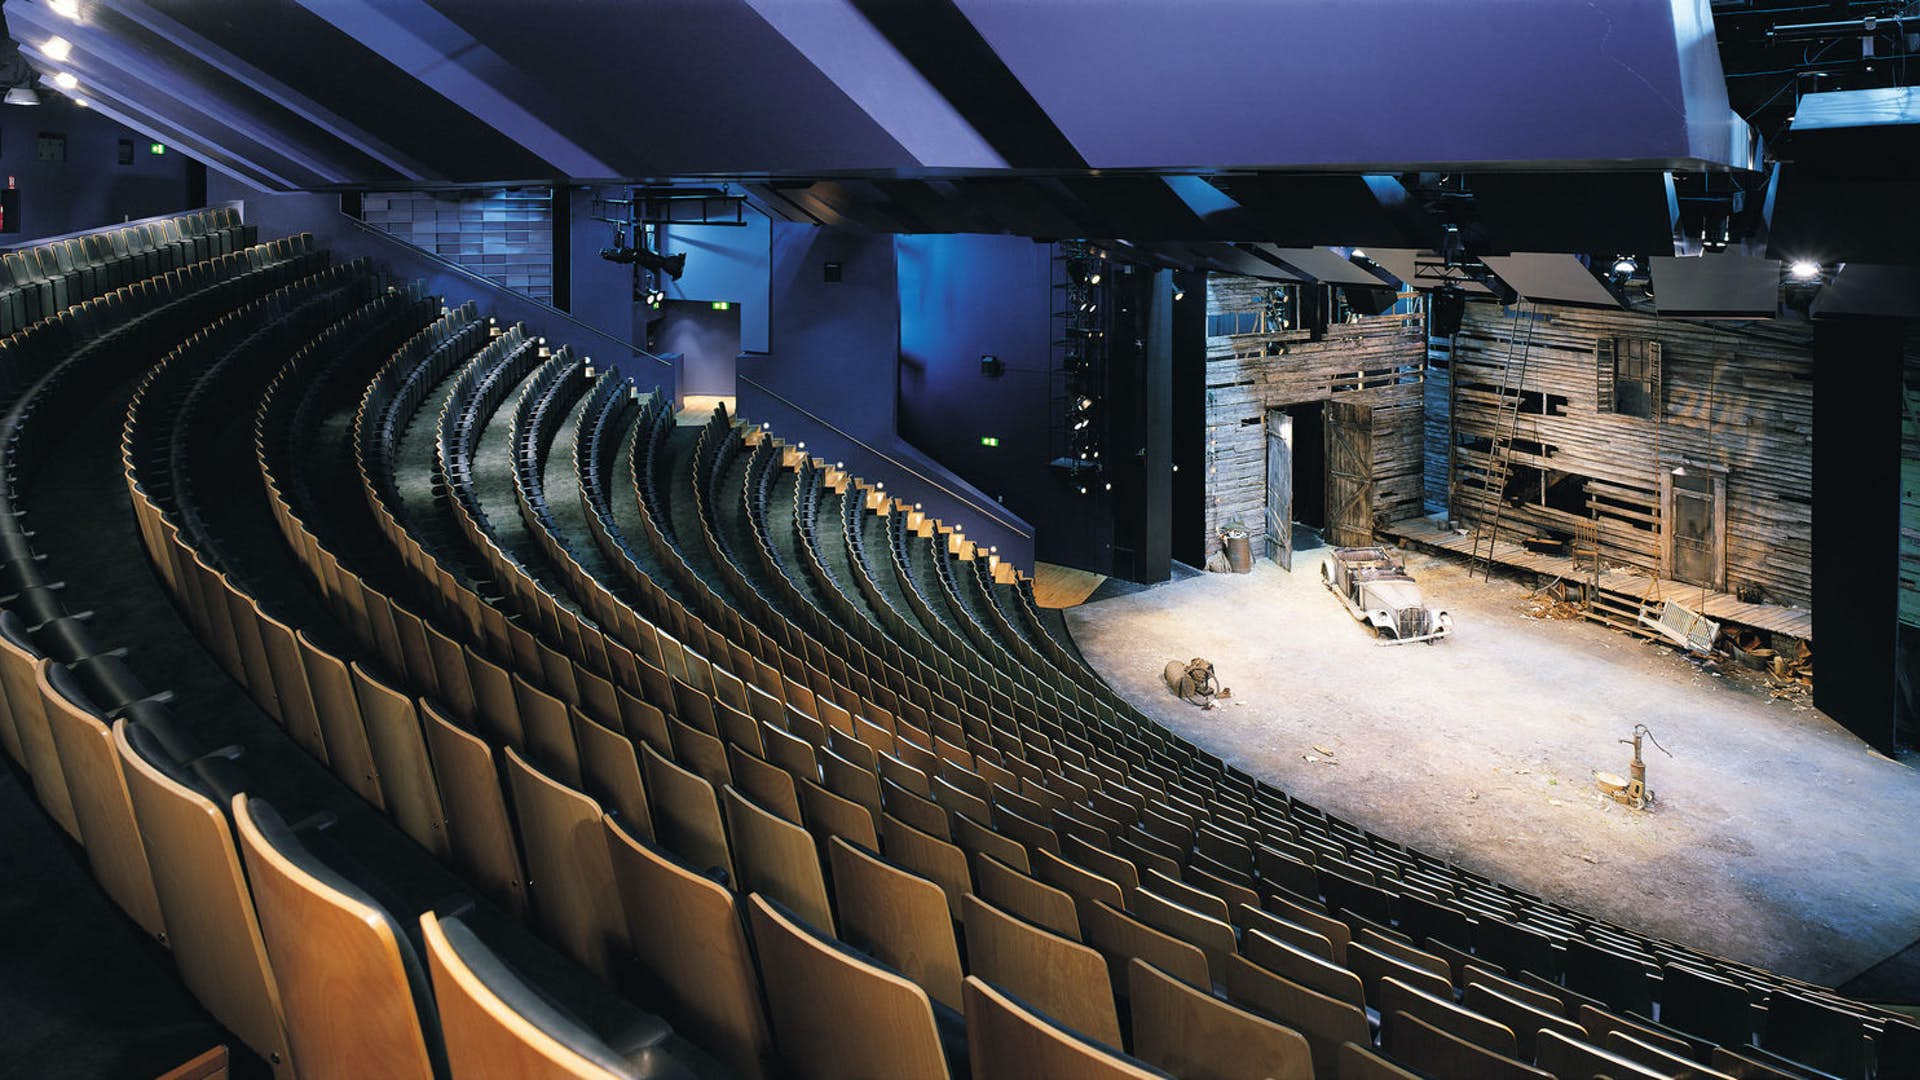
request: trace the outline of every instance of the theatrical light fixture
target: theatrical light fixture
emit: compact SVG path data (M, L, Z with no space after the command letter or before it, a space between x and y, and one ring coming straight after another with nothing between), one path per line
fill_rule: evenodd
M1351 257L1357 259L1367 259L1368 257L1364 250L1356 248L1351 251Z
M1623 255L1616 258L1612 265L1612 274L1622 278L1628 278L1638 271L1638 264L1632 257Z
M62 71L53 76L53 82L60 88L64 90L72 90L78 87L78 79L70 73Z
M14 86L7 89L4 96L4 102L9 105L30 106L37 106L42 103L37 91L28 86Z
M74 98L73 100L76 107L82 108L86 108L90 107L90 102L84 98Z
M80 12L77 0L48 0L48 8L57 14L77 22L80 18Z
M54 61L63 63L70 58L72 46L68 40L60 36L54 36L41 45L40 52L45 56Z
M1102 279L1102 275L1097 271L1089 275L1088 282L1091 285L1099 285Z
M1173 291L1173 300L1178 301L1184 299L1185 293L1184 289L1176 285Z
M1817 280L1821 274L1821 267L1819 263L1805 259L1792 262L1789 268L1789 274L1793 280L1801 282L1811 282Z

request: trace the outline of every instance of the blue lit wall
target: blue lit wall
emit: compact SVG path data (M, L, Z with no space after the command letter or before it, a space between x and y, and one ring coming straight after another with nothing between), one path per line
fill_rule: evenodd
M927 511L961 528L970 539L993 546L1023 569L1030 569L1033 555L1032 525L897 433L901 294L893 236L779 222L772 225L770 270L771 334L766 354L743 354L739 364L739 400L742 416L772 421L776 430L829 461L842 461L857 474L924 502ZM840 263L842 280L831 284L824 279L827 263Z
M1034 525L1037 558L1106 572L1109 564L1110 516L1104 498L1069 493L1049 467L1050 246L1026 238L991 235L903 235L896 238L900 315L898 420L901 437ZM1005 366L1005 374L992 378L981 374L981 355L996 355ZM982 436L998 439L998 446L981 445Z

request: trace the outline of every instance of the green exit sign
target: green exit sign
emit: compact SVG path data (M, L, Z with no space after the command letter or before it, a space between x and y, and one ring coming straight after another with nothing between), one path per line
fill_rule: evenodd
M711 304L712 310L719 311L727 311L731 307L730 302L724 301L716 301Z
M149 152L153 155L163 155L167 152L164 144L159 142L154 142L149 144Z
M982 436L980 439L980 444L985 447L993 447L997 448L1000 444L999 438L995 436Z

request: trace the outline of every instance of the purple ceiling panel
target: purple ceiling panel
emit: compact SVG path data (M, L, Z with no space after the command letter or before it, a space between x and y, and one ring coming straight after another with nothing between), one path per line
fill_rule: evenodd
M1412 166L1433 163L1633 163L1736 165L1730 147L1740 145L1715 51L1707 0L1596 0L1580 4L1534 0L1288 0L1208 0L954 0L1092 168Z
M855 169L915 169L923 164L744 0L578 0L563 7L438 0L432 5L499 61L483 74L488 83L507 90L533 114L612 166L604 175L628 176L822 172ZM302 0L324 8L344 0ZM963 163L980 165L970 149ZM380 0L383 11L401 0Z

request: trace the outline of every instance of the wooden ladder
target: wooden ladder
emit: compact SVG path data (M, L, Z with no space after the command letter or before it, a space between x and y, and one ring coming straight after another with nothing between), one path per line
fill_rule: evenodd
M1524 342L1517 331L1509 338L1509 347L1501 371L1501 380L1487 467L1483 473L1480 512L1477 518L1470 551L1469 579L1476 567L1480 567L1490 582L1494 566L1505 488L1510 475L1512 450L1531 353L1531 340L1537 320L1529 316ZM1519 361L1516 374L1515 345L1519 350ZM1485 541L1485 551L1482 555L1482 537Z

